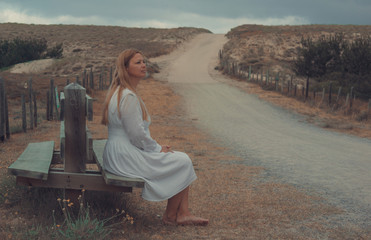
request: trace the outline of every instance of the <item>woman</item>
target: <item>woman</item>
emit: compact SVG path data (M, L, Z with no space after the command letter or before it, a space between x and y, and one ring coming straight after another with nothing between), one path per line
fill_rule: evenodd
M160 146L156 141L151 138L149 130L150 118L144 104L136 92L136 88L140 80L146 76L146 66L143 54L136 50L131 49L123 51L118 57L114 77L107 95L104 105L102 123L108 126L108 140L106 144L103 156L105 170L117 175L134 178L140 178L144 180L145 184L142 194L143 198L150 201L157 201L168 200L166 209L163 215L162 221L166 224L193 225L208 225L208 219L193 216L188 209L188 205L189 185L197 178L190 158L184 153L171 150L171 146Z

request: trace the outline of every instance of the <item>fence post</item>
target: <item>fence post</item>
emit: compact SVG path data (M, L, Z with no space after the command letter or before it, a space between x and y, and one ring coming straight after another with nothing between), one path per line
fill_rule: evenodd
M349 105L350 111L352 109L353 99L352 101L353 97L353 87L351 87L349 98Z
M251 65L249 65L248 81L250 82L251 80Z
M83 81L82 84L84 85L82 85L85 89L86 87L86 69L84 69L82 81Z
M22 126L23 132L26 132L27 130L26 109L25 98L23 93L21 96L22 115Z
M329 89L329 93L328 104L331 105L332 97L332 82L330 82Z
M75 173L84 173L86 170L87 151L86 146L86 132L85 103L86 89L76 83L72 83L64 88L65 100L65 118L64 123L65 137L64 160L64 172ZM64 189L64 195L65 199L71 199L71 201L75 203L80 193L80 191L72 189Z
M50 96L49 89L46 94L46 105L47 103L46 110L46 118L48 122L50 119L50 112L49 107L50 109L49 103L50 105L50 99L49 101Z
M32 79L31 77L28 81L28 85L29 97L29 104L30 120L30 129L33 129L34 125L34 121L33 120L34 116L33 113L32 96Z
M53 120L53 109L54 103L53 105L54 101L54 79L52 79L50 80L50 84L49 101L49 120Z
M5 92L4 81L0 76L0 140L3 142L5 139L5 112L6 114L5 107Z
M55 103L56 115L56 119L58 119L59 114L58 112L59 104L58 89L56 85L54 93L55 99Z
M342 87L340 86L338 90L338 92L336 100L336 103L337 105L340 98Z
M64 120L64 109L65 101L64 92L61 92L60 95L60 113L59 120L62 121Z
M37 108L36 96L35 92L33 92L33 96L34 110L34 125L37 129L37 123L38 119Z
M279 78L279 74L277 72L275 79L275 90L278 91Z
M86 154L86 120L85 111L86 105L86 89L75 83L72 83L64 88L65 100L65 107L64 119L65 129L65 155L64 168L65 172L85 172Z
M368 104L368 119L371 120L371 99L370 97Z
M94 87L94 78L92 68L90 68L90 78L89 76L90 80L90 87L93 91Z

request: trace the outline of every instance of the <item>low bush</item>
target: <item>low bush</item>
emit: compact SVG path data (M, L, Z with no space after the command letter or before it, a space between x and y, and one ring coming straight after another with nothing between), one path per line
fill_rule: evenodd
M0 68L11 66L15 64L24 62L46 58L61 58L63 51L63 45L58 43L55 47L48 48L46 39L28 39L16 38L12 40L0 40Z

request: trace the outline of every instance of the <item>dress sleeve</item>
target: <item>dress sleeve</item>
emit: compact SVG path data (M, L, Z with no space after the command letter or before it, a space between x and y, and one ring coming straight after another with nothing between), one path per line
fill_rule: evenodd
M147 152L160 152L162 148L150 135L149 130L145 128L144 122L142 118L142 111L140 105L139 100L134 94L130 93L121 99L120 105L121 123L127 134L132 144L137 147Z

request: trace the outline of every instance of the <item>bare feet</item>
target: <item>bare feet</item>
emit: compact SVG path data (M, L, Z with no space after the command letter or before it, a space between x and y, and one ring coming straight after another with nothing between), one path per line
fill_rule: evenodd
M177 222L172 220L166 219L162 219L162 223L165 225L177 225Z
M162 223L165 225L177 225L176 219L172 219L168 217L164 214L162 218Z
M208 221L210 220L199 217L198 217L191 215L186 215L188 216L177 217L176 222L179 225L192 225L205 226L210 222Z

